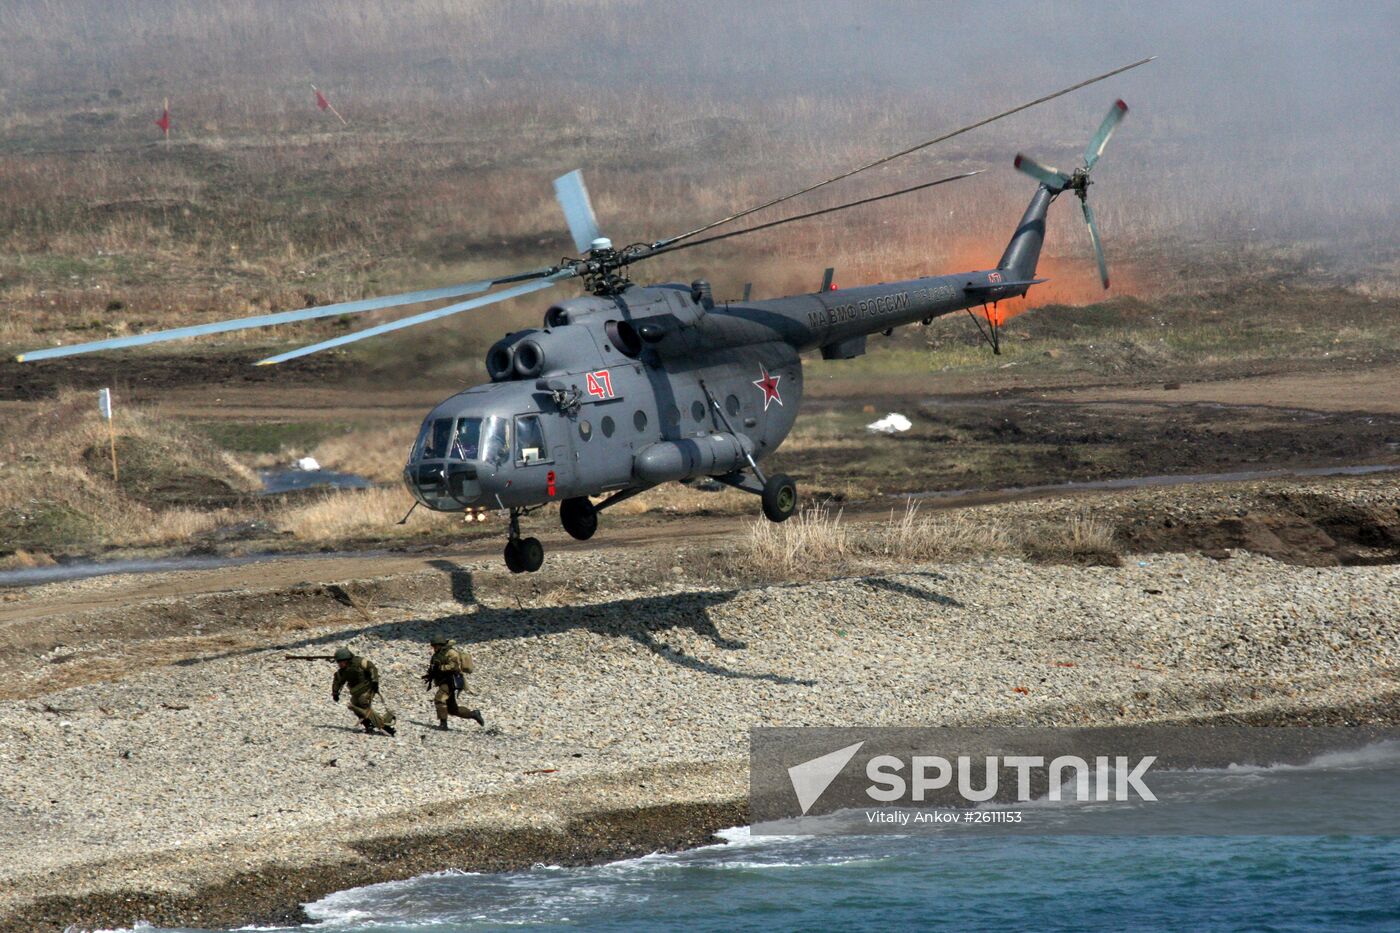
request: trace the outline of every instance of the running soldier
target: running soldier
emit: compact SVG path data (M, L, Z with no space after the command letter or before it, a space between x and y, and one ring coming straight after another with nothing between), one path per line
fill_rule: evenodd
M458 705L457 694L465 689L465 675L473 672L474 666L470 656L464 651L456 647L453 640L442 637L434 637L430 644L434 650L428 671L423 677L428 689L437 688L434 697L434 703L441 730L449 730L448 715L471 719L484 728L484 718L478 709L462 710Z
M373 708L373 699L379 691L379 674L375 665L363 657L357 656L347 647L341 647L332 655L338 669L333 679L332 690L333 701L339 702L342 689L348 689L350 695L349 708L361 723L367 734L374 734L379 728L392 737L397 733L393 725L396 717L391 709L382 714Z

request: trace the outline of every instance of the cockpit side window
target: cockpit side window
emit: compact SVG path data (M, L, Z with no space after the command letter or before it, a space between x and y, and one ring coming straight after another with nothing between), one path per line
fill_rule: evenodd
M453 420L449 418L437 418L425 423L419 441L417 449L417 459L427 460L445 458L448 454L448 449L452 434Z
M481 460L486 463L497 464L505 462L509 456L510 446L509 418L493 416L486 419L481 431Z
M412 446L409 456L409 461L417 461L421 459L423 451L431 432L431 419L424 421L419 433Z
M516 460L521 463L541 462L549 459L542 428L539 417L534 415L516 417Z

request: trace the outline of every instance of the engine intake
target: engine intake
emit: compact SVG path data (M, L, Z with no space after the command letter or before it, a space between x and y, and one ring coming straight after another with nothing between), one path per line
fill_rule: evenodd
M486 368L489 376L495 381L505 380L511 376L514 370L514 357L513 346L503 341L492 346L486 356Z
M514 347L513 362L514 372L522 378L533 378L537 376L544 370L546 359L545 352L538 342L528 339L520 342Z

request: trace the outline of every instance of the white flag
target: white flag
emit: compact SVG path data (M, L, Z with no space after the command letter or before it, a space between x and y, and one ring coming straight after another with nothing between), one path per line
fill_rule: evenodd
M99 393L99 410L101 415L104 420L112 420L112 400L110 388L102 388Z

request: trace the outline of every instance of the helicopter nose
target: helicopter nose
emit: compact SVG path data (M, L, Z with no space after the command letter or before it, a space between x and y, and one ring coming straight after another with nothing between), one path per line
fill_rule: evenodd
M447 461L428 461L424 462L410 462L404 469L403 477L409 492L422 504L437 511L458 511L473 505L481 498L482 492L475 464Z

